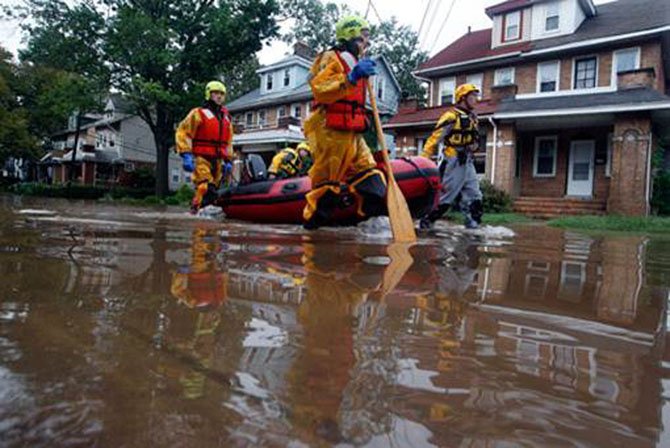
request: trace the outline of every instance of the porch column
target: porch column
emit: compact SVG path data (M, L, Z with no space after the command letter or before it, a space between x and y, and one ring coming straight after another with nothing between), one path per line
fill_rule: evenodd
M493 144L488 155L493 162L493 166L491 172L492 183L497 187L510 194L514 194L514 181L516 154L516 128L514 124L498 124L497 138L494 138Z
M648 206L647 202L649 163L651 136L651 120L647 113L643 115L626 115L618 116L615 121L613 138L610 189L607 206L608 213L632 216L644 216L648 214Z

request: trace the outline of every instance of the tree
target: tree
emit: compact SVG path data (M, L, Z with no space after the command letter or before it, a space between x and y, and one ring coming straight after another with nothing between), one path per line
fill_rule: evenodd
M378 24L371 24L371 54L383 54L388 61L401 87L403 97L423 99L424 95L424 89L419 81L414 78L411 72L428 59L428 54L420 49L419 44L418 34L408 26L399 24L397 18L393 17L389 20L385 20ZM352 13L346 6L342 7L330 2L324 4L321 0L284 0L282 6L286 19L291 19L295 22L289 31L282 36L283 41L291 44L301 40L317 51L322 51L334 45L335 41L335 25L342 16Z
M12 55L0 46L0 163L4 163L9 157L23 157L32 158L37 154L38 141L29 132L29 117L27 111L21 105L19 100L20 95L17 89L19 83L18 68L12 61Z
M168 193L168 152L174 141L174 127L187 110L202 101L203 86L210 80L223 76L233 81L231 92L243 85L248 74L249 60L260 49L263 41L277 34L275 19L279 8L275 0L184 0L180 1L154 0L86 0L70 6L60 0L24 0L22 14L31 18L25 27L29 32L28 48L21 53L22 60L78 74L95 84L108 79L111 87L127 96L134 106L136 112L151 128L157 149L156 195L163 197ZM239 65L243 68L241 72L236 70Z

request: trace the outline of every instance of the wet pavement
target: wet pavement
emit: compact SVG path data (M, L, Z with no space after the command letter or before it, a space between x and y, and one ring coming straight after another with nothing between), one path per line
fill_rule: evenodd
M501 228L475 234L443 227L422 236L414 247L388 246L388 230L374 227L306 232L296 226L267 226L191 218L180 209L127 207L0 195L0 446L429 446L468 447L555 446L670 447L670 348L666 334L670 278L670 239L633 235L590 235L538 226L514 226L515 237Z

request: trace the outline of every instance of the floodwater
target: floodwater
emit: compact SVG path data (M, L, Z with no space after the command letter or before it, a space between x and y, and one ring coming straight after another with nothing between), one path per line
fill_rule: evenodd
M514 227L515 237L503 229L469 234L444 227L422 236L415 247L388 246L388 229L372 227L307 232L296 226L266 226L192 218L179 209L123 207L92 203L0 196L0 446L308 446L483 447L544 446L670 447L670 351L666 320L670 278L670 240L636 235L595 236L537 226Z

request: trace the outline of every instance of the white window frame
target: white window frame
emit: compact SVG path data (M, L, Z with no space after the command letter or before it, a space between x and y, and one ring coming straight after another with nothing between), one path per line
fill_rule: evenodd
M375 92L377 96L378 99L383 101L384 97L385 87L385 79L381 77L376 77L375 84Z
M301 118L302 110L302 105L300 104L295 104L291 106L291 116L295 117L296 118ZM296 108L300 108L300 113L296 114L295 111Z
M284 70L283 79L283 86L286 87L290 86L291 80L291 78L290 69L288 68Z
M612 77L611 81L613 86L617 86L617 80L618 72L617 68L618 62L618 54L631 51L636 51L636 62L634 70L640 69L641 59L641 47L637 46L633 47L624 48L613 51L612 58Z
M545 5L544 33L546 34L555 33L560 31L560 4L557 0L553 2L550 2ZM557 27L554 29L547 29L548 20L553 17L557 17L558 19ZM551 7L556 7L556 13L549 16Z
M598 55L594 54L593 55L589 55L574 57L572 61L571 87L572 90L589 90L594 89L598 87L599 77L599 59ZM576 76L577 62L583 60L589 59L593 59L594 57L596 61L595 70L595 83L593 87L587 87L577 88L575 85L576 80Z
M481 97L483 94L483 82L484 74L482 73L472 73L474 74L467 75L466 78L466 83L470 83L476 85L478 88L480 93L479 96ZM479 80L477 81L473 81L472 77L473 78L477 78Z
M536 79L536 92L539 94L545 94L554 92L558 92L560 89L560 73L561 65L560 60L555 60L551 61L542 62L537 64ZM552 91L541 91L541 67L549 65L550 64L556 64L556 88Z
M181 181L181 170L178 168L173 168L171 171L171 177L172 183L180 183Z
M273 90L274 84L273 73L268 73L266 76L266 90L269 91Z
M513 67L505 67L497 69L496 69L494 73L494 85L498 86L507 85L511 85L515 83L515 68ZM501 77L500 73L501 73L508 70L511 72L510 83L504 84L501 83Z
M509 42L519 40L521 36L521 11L519 10L505 14L504 19L505 26L503 40L503 42ZM510 23L509 18L511 17L517 17L517 22L515 26L517 27L517 31L515 36L511 37L507 34L510 27Z
M287 116L286 110L286 106L284 105L277 107L277 118L283 118ZM283 111L283 115L282 113Z
M257 122L259 126L263 126L263 125L267 124L267 111L265 110L259 110L257 113L257 118L258 116Z
M244 122L246 126L252 126L254 122L254 113L252 112L247 112L245 115L245 120Z
M445 78L440 78L439 80L438 101L438 105L453 104L456 87L456 77L447 77ZM443 86L450 85L452 86L451 90L451 94L452 98L451 102L443 102L442 98Z
M607 138L607 150L606 157L607 157L605 169L605 175L607 178L611 177L612 164L613 152L613 133L608 133Z
M539 136L535 138L533 158L533 178L548 178L557 176L556 175L557 159L558 141L557 135L549 136ZM554 142L553 159L552 173L549 174L545 173L541 174L537 172L540 145L540 141L550 140Z

